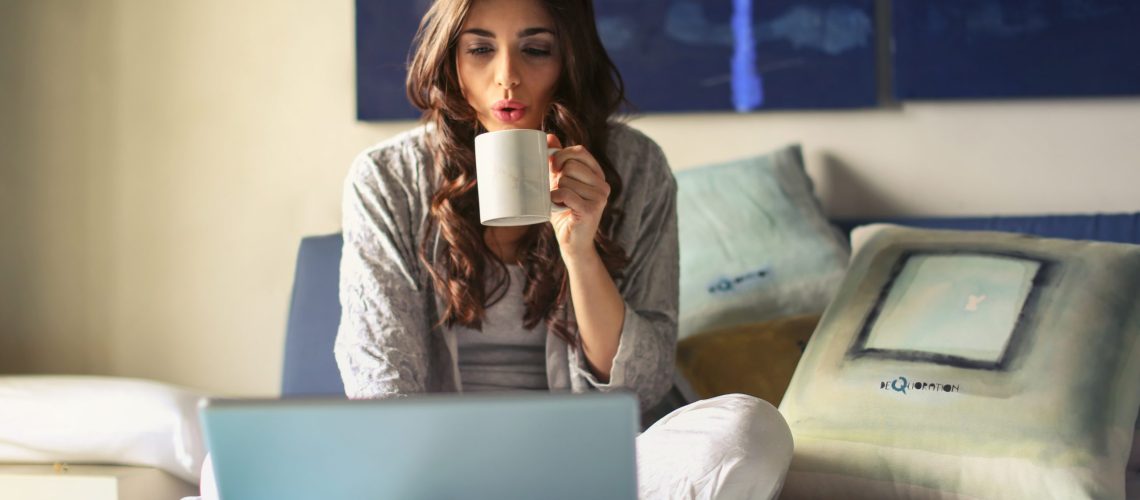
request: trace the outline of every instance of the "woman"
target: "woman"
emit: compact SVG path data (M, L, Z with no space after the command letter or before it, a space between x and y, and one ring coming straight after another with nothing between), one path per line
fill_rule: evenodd
M636 391L643 408L651 408L671 387L676 329L678 266L674 181L659 146L632 129L607 122L623 100L621 82L597 35L589 2L551 2L503 0L443 1L435 3L422 22L408 76L409 97L424 113L428 125L397 137L363 153L350 171L345 190L341 295L343 312L335 351L349 397L370 398L425 392L528 389L574 391L627 389ZM551 223L524 227L484 227L479 222L473 144L477 133L514 128L546 129L550 146L568 146L551 157L552 200L570 209L552 216Z
M672 386L678 297L678 248L675 207L676 185L661 149L644 135L611 120L624 100L622 81L601 44L590 0L437 0L427 13L417 34L407 82L409 98L423 112L427 125L367 150L352 167L345 188L341 287L342 315L335 351L348 396L355 398L389 397L423 392L500 390L635 391L643 410L653 407ZM790 436L774 408L755 399L740 395L697 403L673 413L638 438L639 480L643 497L674 496L681 492L737 498L772 495L779 487L790 453ZM551 157L552 201L569 207L544 224L514 228L481 226L479 220L473 145L476 134L515 128L545 129L550 146L566 148Z
M365 150L352 166L345 183L340 296L343 311L334 351L349 398L386 398L420 393L525 390L582 392L619 390L636 392L643 410L655 406L672 386L678 297L678 248L675 206L676 184L660 147L639 132L610 120L624 100L622 81L597 36L591 0L436 0L420 25L406 83L410 100L424 112L425 125ZM791 456L790 433L774 408L752 397L734 395L695 403L672 413L637 438L639 495L643 498L767 498L777 494ZM569 209L553 215L549 224L507 228L480 225L473 148L476 134L516 128L545 129L550 147L565 147L551 158L552 201ZM203 486L213 487L208 467L203 472Z

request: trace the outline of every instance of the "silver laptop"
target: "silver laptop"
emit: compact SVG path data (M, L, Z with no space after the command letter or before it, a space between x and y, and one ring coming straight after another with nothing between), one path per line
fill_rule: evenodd
M221 500L277 499L400 499L635 499L637 494L634 443L638 422L637 403L633 394L518 394L488 395L430 395L376 401L324 400L208 400L200 411Z

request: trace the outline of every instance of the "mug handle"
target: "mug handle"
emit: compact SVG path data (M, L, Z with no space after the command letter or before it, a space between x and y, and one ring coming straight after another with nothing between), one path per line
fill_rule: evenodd
M564 212L570 209L563 205L557 204L551 201L551 214L555 214ZM560 148L547 147L547 155L548 157L561 150Z

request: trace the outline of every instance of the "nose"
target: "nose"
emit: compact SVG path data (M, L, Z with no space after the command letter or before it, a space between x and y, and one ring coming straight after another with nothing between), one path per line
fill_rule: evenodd
M495 76L497 85L506 90L512 89L520 84L520 78L517 69L517 62L513 53L509 50L504 50L499 52L499 56L496 62Z

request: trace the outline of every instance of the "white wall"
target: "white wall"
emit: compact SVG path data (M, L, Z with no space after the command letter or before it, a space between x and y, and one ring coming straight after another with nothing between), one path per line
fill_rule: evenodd
M4 0L0 5L0 197L0 373L96 373L153 378L225 394L272 395L278 390L287 306L297 245L302 236L338 231L340 186L351 157L364 147L411 126L411 122L368 124L354 121L353 1ZM858 111L650 116L632 122L661 143L676 169L740 157L801 140L826 209L838 215L1038 213L1043 212L1139 211L1140 98L977 103L923 103L892 109Z
M1111 99L922 103L909 103L899 110L754 114L750 115L696 115L647 118L635 123L662 144L674 166L680 168L767 150L796 140L804 144L808 167L827 212L837 216L1071 213L1097 211L1137 211L1140 205L1140 99Z

